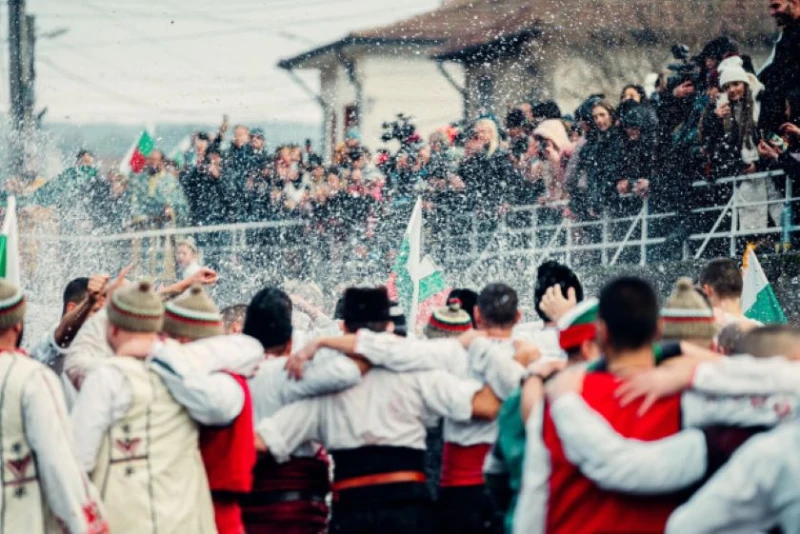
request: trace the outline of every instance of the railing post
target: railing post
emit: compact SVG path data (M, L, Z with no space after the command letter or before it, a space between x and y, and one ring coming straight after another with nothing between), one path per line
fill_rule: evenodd
M643 207L641 225L641 236L640 259L640 266L646 265L647 261L647 249L649 214L649 201L646 197L643 201Z
M731 258L736 257L737 251L736 242L736 238L738 223L738 213L737 204L738 204L736 183L735 180L732 184L732 198L733 202L731 204L731 231L729 243L729 253Z
M572 249L573 245L572 232L571 221L569 217L564 217L566 224L566 229L565 227L566 235L566 265L571 266L572 260Z
M609 221L608 215L605 209L602 217L601 232L601 261L602 265L608 265L608 255Z

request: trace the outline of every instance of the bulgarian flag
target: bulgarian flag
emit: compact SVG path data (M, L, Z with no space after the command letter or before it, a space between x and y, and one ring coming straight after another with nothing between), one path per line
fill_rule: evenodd
M754 245L748 245L743 260L743 282L742 307L746 317L767 324L784 324L788 322L779 302L759 262L754 249Z
M422 258L422 199L417 199L404 236L387 285L390 298L398 301L409 315L408 322L417 330L426 323L434 309L445 305L449 290L441 272L428 255Z
M0 278L4 279L20 288L20 259L18 245L18 228L16 212L16 198L12 196L8 198L5 215L0 236Z
M127 175L134 173L140 173L144 168L147 159L154 147L154 139L152 135L148 130L143 130L138 139L130 148L124 157L120 164L119 170L122 174Z

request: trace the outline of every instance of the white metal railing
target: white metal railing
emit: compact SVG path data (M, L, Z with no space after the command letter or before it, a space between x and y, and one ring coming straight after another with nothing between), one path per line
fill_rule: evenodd
M51 290L72 276L84 276L92 272L113 270L132 263L138 267L138 273L163 278L175 277L173 256L176 242L181 237L194 237L208 257L227 268L240 269L273 270L291 277L301 272L308 276L325 276L347 264L356 275L360 275L359 261L366 265L370 260L364 258L359 236L353 235L338 238L310 228L307 221L289 220L181 228L169 228L105 235L61 235L34 231L22 236L24 241L37 243L37 257L28 267L37 275L52 274L58 281ZM646 198L640 208L630 215L614 218L607 215L593 221L575 221L560 214L566 203L512 207L504 216L492 221L467 213L453 222L461 231L427 232L426 252L435 254L448 272L463 279L483 279L512 262L520 263L528 275L544 260L554 258L569 264L600 264L637 263L645 266L667 241L665 232L673 228L679 215L675 213L653 213ZM734 257L742 237L797 232L800 228L790 220L788 227L739 228L738 212L742 209L786 204L800 208L800 197L793 197L791 179L779 171L719 179L714 186L731 187L731 198L723 205L698 208L691 213L706 216L708 226L694 230L685 240L682 257L700 259L714 242L727 242L725 248ZM736 193L736 186L746 180L766 180L785 177L785 194L782 198L758 202L743 202ZM365 244L387 248L385 243L373 239ZM710 186L705 183L696 183L696 191ZM720 246L713 249L719 255Z
M690 228L683 245L680 259L701 259L712 241L727 241L725 249L730 256L736 256L743 238L768 235L790 235L800 230L800 226L791 221L777 221L775 226L768 226L769 217L765 226L757 228L740 228L739 211L743 209L787 205L795 209L800 208L800 197L793 196L791 178L781 170L736 176L716 180L713 184L698 181L692 185L698 193L702 188L731 186L731 198L723 205L697 208L685 214L652 212L649 199L644 199L638 212L634 215L612 218L606 214L597 220L577 222L563 216L558 222L540 223L554 211L563 208L564 203L545 205L521 206L512 208L512 214L528 213L530 221L527 225L514 227L506 221L497 230L509 236L523 237L532 246L514 246L473 258L478 262L523 258L535 265L555 256L568 264L577 262L614 265L623 261L623 255L628 255L624 262L630 263L630 256L638 255L637 264L646 265L649 257L668 241L664 230L669 230L682 223L677 217L688 214L701 223L704 215L718 213L710 227ZM781 198L755 202L743 202L737 193L737 186L746 181L760 181L784 177L785 194ZM661 226L661 232L653 231L653 226ZM715 255L720 255L717 246ZM499 242L515 241L507 239Z

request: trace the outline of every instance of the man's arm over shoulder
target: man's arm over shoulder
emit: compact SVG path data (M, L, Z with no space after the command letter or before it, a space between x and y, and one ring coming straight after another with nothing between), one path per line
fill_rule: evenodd
M108 319L106 311L103 309L86 321L78 332L70 347L64 360L64 371L77 390L81 388L83 380L94 367L105 359L114 355L107 341L107 335Z
M316 397L299 401L283 407L272 416L256 422L256 433L277 462L287 462L291 455L300 445L310 440L322 441L320 426L322 403L329 402L329 397Z
M100 364L86 376L71 413L77 456L83 470L88 473L94 470L103 438L112 425L126 414L133 401L133 392L128 380L120 370L110 364Z
M703 478L707 467L707 450L705 437L702 431L694 429L686 430L665 439L649 442L624 437L617 433L603 417L588 406L577 393L568 393L559 398L552 404L550 412L568 459L579 468L583 474L605 489L630 493L659 494L685 489Z

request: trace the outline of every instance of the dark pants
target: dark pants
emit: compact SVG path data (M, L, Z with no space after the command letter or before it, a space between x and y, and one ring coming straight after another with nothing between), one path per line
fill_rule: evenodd
M440 489L437 505L437 532L442 533L452 532L462 534L499 534L503 532L503 518L496 510L490 495L485 486L475 486L449 487Z
M355 503L344 505L334 504L329 533L341 534L434 534L432 503L423 501L408 501L402 502L361 504Z

